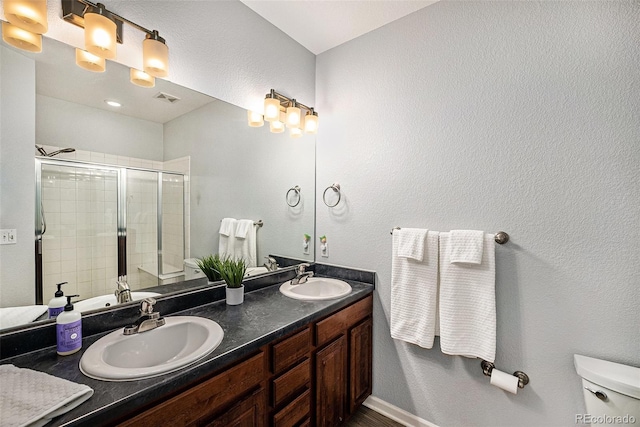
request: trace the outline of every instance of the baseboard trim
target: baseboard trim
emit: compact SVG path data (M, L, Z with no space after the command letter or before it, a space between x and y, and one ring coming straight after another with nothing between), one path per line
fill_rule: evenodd
M437 425L423 419L374 396L370 396L364 401L363 405L391 419L408 427L438 427Z

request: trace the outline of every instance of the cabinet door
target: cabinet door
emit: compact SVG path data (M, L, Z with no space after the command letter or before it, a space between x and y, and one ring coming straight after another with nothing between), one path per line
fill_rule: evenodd
M349 331L350 347L349 353L350 365L350 391L349 395L350 413L354 413L358 406L371 394L372 388L372 321L371 318L354 327Z
M323 349L317 352L316 359L316 423L318 427L332 427L341 423L345 419L346 389L347 380L346 351L346 337L342 335L332 343Z
M196 423L200 426L217 427L256 427L265 425L265 395L263 389L259 389L250 395L241 400L222 414L215 418L202 423Z

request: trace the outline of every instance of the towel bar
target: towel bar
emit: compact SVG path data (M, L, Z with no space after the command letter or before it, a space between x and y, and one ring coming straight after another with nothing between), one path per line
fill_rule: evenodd
M496 243L501 244L507 243L509 240L509 236L506 232L500 231L495 234L494 238L496 242ZM392 227L390 234L393 234L394 229L395 230L399 230L402 228L400 227L394 227L393 229Z
M259 221L254 221L254 226L261 227L264 225L263 220L257 220Z
M529 382L529 378L527 374L521 371L516 371L512 374L519 379L518 384L518 388L523 389ZM490 377L493 370L495 366L493 363L483 360L482 359L481 366L484 375Z

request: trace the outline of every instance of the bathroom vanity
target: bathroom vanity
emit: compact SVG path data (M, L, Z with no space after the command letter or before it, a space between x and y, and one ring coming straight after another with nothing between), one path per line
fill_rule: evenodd
M162 298L157 302L162 315L200 316L216 321L223 328L225 335L219 347L206 357L176 372L137 381L109 382L88 378L79 371L78 364L83 352L93 343L112 330L86 335L80 353L64 357L55 355L55 349L49 347L3 359L0 363L7 363L44 372L90 386L96 392L87 402L54 420L50 425L79 426L120 425L134 426L157 425L274 426L314 425L321 426L336 426L350 416L371 392L372 312L373 272L340 274L318 270L319 265L315 265L316 274L346 279L354 290L349 295L331 300L310 302L290 299L278 291L284 277L277 275L277 283L264 284L265 278L248 281L244 305L229 306L221 299L205 301L186 309L169 313L162 308ZM193 299L211 296L211 291L200 290L188 296ZM121 317L116 309L107 315L113 319ZM165 297L165 308L176 303L169 297Z

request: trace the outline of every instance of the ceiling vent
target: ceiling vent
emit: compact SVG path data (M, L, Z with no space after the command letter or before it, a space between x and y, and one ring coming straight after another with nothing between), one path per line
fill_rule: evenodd
M181 99L177 97L163 92L159 92L153 97L155 98L172 104L177 103Z

